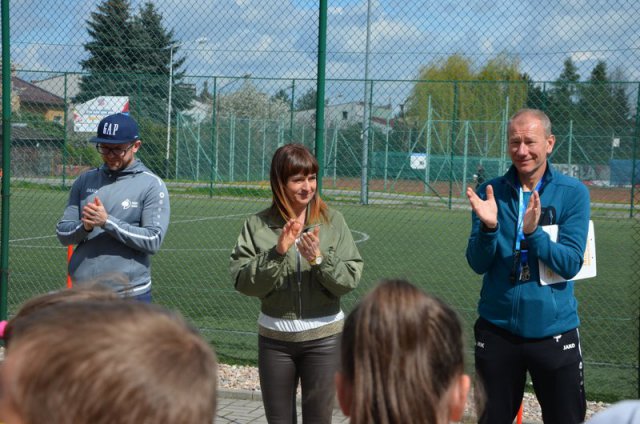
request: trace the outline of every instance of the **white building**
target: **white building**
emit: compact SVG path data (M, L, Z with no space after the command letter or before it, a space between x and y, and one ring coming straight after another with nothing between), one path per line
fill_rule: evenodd
M362 123L364 118L364 102L349 102L340 104L330 104L325 106L325 126L332 126L337 125L343 127ZM390 105L373 105L370 112L372 125L385 130L387 126L393 127L394 122L392 109ZM295 112L294 117L295 122L312 124L315 122L316 114L316 109L311 109L307 110Z
M58 96L64 98L65 96L65 76L64 74L40 80L34 80L30 82L34 85ZM67 98L74 98L79 94L80 88L81 74L69 73L66 76L66 94Z

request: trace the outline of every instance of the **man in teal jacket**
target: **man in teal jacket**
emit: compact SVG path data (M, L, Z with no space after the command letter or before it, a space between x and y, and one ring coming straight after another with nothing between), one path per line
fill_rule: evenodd
M578 331L579 321L573 279L582 266L587 237L590 209L589 192L582 183L553 169L547 158L552 151L555 142L549 118L540 110L522 109L510 119L508 129L508 150L513 164L505 175L491 180L479 187L478 192L468 187L466 193L472 208L472 228L466 252L467 261L474 271L484 276L478 310L480 317L475 325L475 368L486 393L486 406L479 422L493 424L512 423L522 399L528 370L531 376L536 395L541 405L544 423L580 423L584 420L586 409L583 379L583 365ZM539 259L567 281L550 285L540 284L538 264ZM541 226L559 225L557 241L553 242Z

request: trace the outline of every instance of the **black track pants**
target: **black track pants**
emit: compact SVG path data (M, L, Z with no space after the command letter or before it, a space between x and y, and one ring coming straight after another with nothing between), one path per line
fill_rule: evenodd
M536 396L542 408L543 420L545 424L564 424L583 423L586 411L586 401L584 389L583 366L578 330L574 329L558 335L542 339L528 339L516 336L480 318L476 323L474 329L476 343L475 348L475 362L476 372L485 392L485 408L479 422L483 424L511 424L515 418L523 397L527 370L530 374Z

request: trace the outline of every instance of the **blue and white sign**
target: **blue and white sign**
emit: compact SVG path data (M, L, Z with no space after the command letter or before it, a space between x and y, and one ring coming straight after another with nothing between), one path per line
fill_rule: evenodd
M80 104L76 105L73 111L74 123L74 132L87 132L96 133L98 124L101 120L107 116L117 113L128 113L129 109L129 96L100 96Z

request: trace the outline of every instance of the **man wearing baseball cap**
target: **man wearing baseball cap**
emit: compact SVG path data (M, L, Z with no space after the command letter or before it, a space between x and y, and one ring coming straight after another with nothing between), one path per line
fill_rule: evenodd
M119 113L103 118L99 124L96 137L89 139L94 143L104 162L99 168L90 170L79 176L73 184L66 209L56 228L57 237L63 245L77 245L69 265L69 273L74 284L92 283L99 282L110 286L122 296L150 302L151 296L150 256L158 251L168 228L170 212L168 191L163 181L134 157L141 145L137 122L126 114Z

